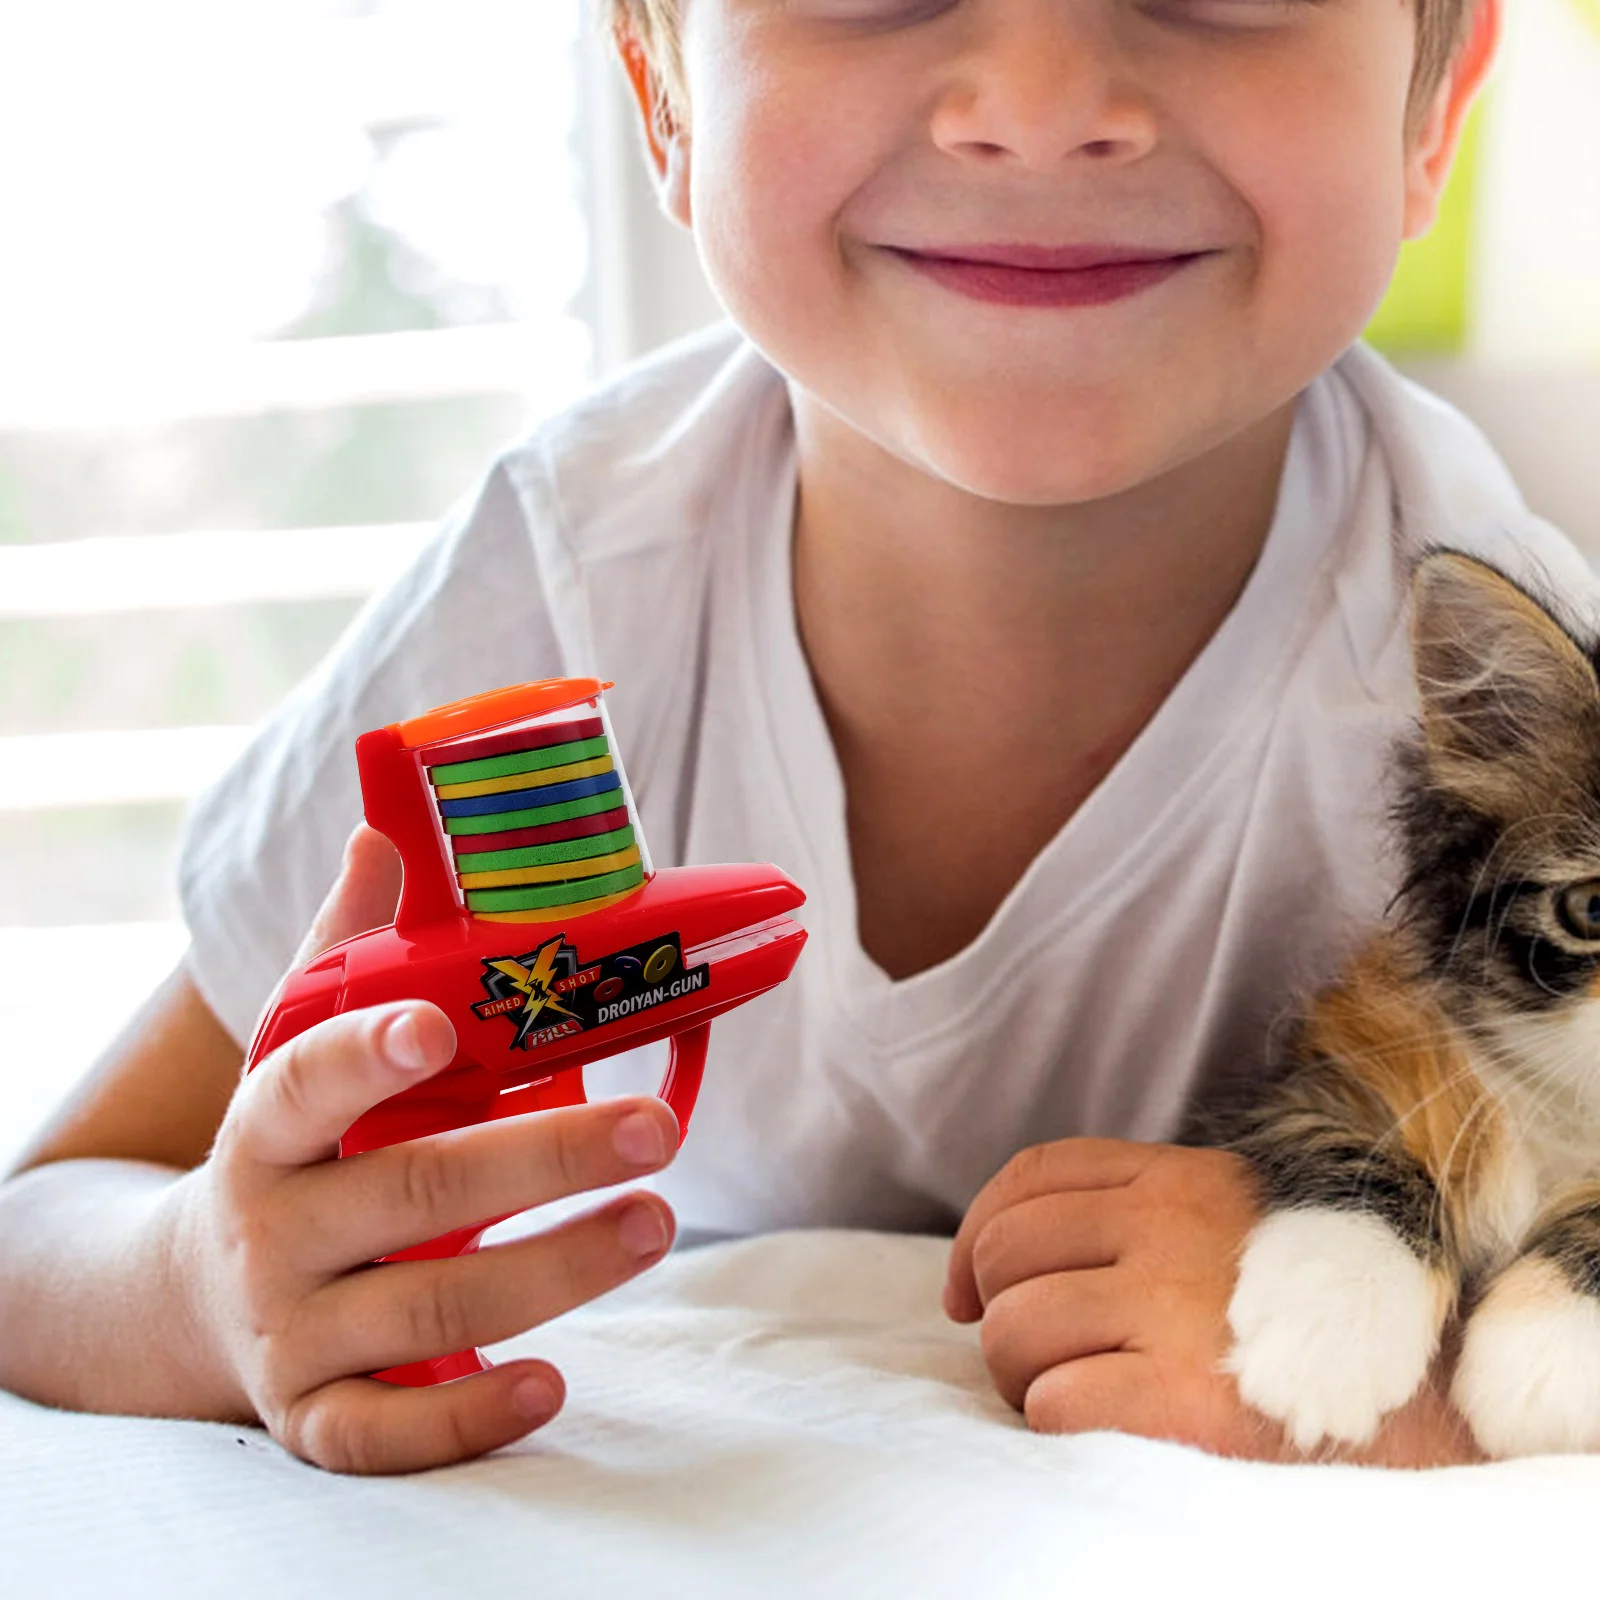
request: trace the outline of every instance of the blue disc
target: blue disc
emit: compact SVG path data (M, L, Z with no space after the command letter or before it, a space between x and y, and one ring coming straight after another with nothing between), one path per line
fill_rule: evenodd
M561 803L594 796L621 788L620 774L613 772L593 777L505 793L439 801L440 814L446 818L490 815Z

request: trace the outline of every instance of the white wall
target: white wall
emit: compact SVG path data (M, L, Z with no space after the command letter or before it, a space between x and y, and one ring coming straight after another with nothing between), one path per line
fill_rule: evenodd
M1475 202L1469 350L1474 357L1499 365L1600 363L1600 55L1600 9L1595 0L1507 0L1505 46L1486 102L1481 188Z
M1482 427L1503 457L1533 509L1569 534L1593 559L1600 563L1600 365L1518 366L1461 360L1437 360L1407 363L1407 373L1459 407Z

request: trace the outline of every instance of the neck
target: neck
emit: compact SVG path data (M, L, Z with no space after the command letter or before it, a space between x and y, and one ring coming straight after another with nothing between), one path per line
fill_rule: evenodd
M795 582L802 637L830 722L880 734L909 722L993 710L996 697L1016 698L1063 729L1124 721L1139 706L1148 717L1226 617L1251 573L1270 529L1293 418L1292 404L1206 456L1113 497L1082 505L1018 506L980 499L893 457L802 395L795 396L801 486L795 540Z
M1117 762L1227 616L1261 553L1272 520L1293 417L1291 405L1217 451L1126 493L1082 506L1014 506L969 495L887 454L802 394L795 395L800 491L795 533L795 593L799 630L844 777L861 943L892 977L935 965L975 937L1018 876Z

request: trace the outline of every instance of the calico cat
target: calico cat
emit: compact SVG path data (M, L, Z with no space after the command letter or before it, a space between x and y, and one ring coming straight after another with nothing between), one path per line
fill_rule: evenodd
M1412 582L1412 647L1423 707L1417 736L1399 755L1396 818L1404 878L1386 929L1298 1017L1280 1068L1246 1108L1231 1115L1223 1142L1250 1162L1266 1209L1246 1244L1228 1315L1235 1342L1227 1361L1245 1400L1282 1423L1304 1451L1326 1440L1362 1444L1428 1377L1446 1329L1459 1317L1460 1347L1450 1394L1489 1456L1600 1449L1600 687L1597 644L1489 565L1442 550L1420 561Z

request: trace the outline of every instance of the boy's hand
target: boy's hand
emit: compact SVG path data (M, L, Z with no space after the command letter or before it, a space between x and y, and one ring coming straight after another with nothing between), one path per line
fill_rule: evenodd
M1222 1151L1072 1138L1022 1151L977 1195L955 1238L945 1292L945 1309L956 1321L982 1320L982 1349L998 1390L1038 1431L1112 1430L1189 1443L1220 1454L1275 1460L1301 1460L1276 1425L1244 1404L1220 1363L1231 1341L1226 1319L1240 1251L1258 1213L1247 1169L1240 1159ZM1396 1466L1477 1459L1468 1434L1431 1387L1392 1419L1361 1459Z
M339 1016L307 1031L271 1056L239 1086L207 1162L182 1180L176 1264L194 1314L196 1352L239 1413L257 1415L285 1446L317 1465L355 1472L406 1471L458 1461L501 1446L553 1417L564 1399L560 1375L545 1362L520 1361L431 1389L397 1387L364 1375L383 1368L508 1338L608 1291L664 1255L672 1239L673 1215L659 1197L636 1193L533 1237L448 1260L388 1264L369 1271L373 1259L461 1227L659 1170L672 1158L679 1134L672 1113L660 1100L640 1098L558 1110L471 1127L339 1160L338 1138L368 1108L447 1065L454 1051L453 1029L436 1006L407 1002ZM374 923L370 893L387 845L369 834L353 841L344 876L318 923L322 945Z

